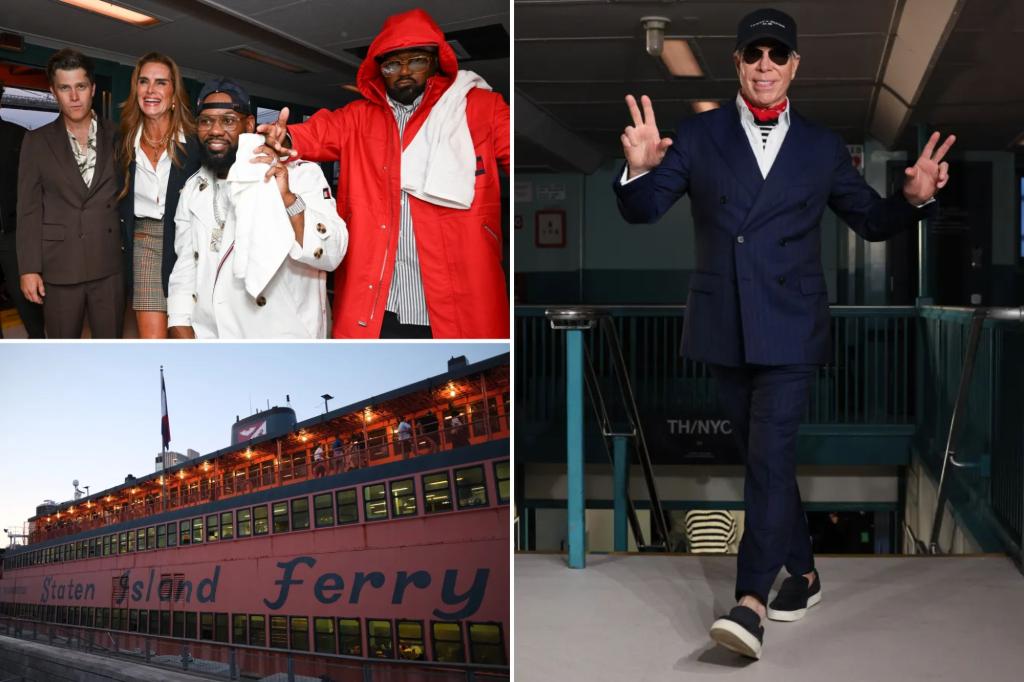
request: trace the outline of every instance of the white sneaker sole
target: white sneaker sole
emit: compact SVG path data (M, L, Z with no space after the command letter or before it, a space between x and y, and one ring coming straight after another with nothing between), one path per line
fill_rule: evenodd
M807 608L790 611L778 611L769 607L767 610L767 617L771 620L776 621L791 622L799 620L805 616L808 609L821 602L822 592L820 591L808 598Z
M710 630L710 636L713 641L731 651L750 658L759 659L761 654L762 644L757 638L736 622L725 618L720 618L713 623Z

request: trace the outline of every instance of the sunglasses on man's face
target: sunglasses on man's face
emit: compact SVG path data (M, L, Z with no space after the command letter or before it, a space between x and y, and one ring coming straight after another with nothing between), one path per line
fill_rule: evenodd
M744 49L742 54L742 58L745 63L751 65L755 64L761 61L766 51L771 61L777 65L782 66L786 64L789 60L791 55L791 50L784 46L767 47L749 46Z

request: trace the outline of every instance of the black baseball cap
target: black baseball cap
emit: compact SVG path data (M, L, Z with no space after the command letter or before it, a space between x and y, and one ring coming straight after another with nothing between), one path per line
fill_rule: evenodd
M216 78L205 83L197 99L197 113L204 109L203 100L210 95L216 93L223 93L229 95L231 99L231 104L225 103L217 103L207 108L228 108L244 115L251 115L250 97L246 90L234 80L227 78Z
M736 50L741 50L758 40L767 38L778 41L793 51L797 51L797 29L795 20L787 14L781 11L773 9L758 9L748 14L741 19L737 27L737 37Z

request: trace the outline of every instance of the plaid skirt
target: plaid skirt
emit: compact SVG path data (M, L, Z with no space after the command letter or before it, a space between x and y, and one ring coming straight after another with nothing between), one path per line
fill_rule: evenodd
M149 311L166 312L166 298L163 292L161 274L162 266L163 232L164 226L163 221L149 218L135 217L135 224L133 258L134 282L133 287L133 309L137 311Z

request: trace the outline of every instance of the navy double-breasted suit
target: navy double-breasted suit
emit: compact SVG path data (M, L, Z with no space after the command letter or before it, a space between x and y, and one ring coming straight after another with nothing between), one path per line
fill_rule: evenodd
M791 110L789 131L767 177L763 179L733 102L683 121L661 164L648 174L624 185L615 182L620 211L629 223L656 222L683 193L690 197L695 228L696 268L691 276L682 348L684 354L696 360L727 366L757 365L824 364L830 358L829 319L826 285L821 265L820 222L826 205L867 241L880 241L915 224L932 208L913 208L901 194L883 200L853 167L844 142L836 133L809 122Z
M794 576L814 571L813 553L796 479L796 443L815 365L825 364L831 356L827 291L821 263L820 224L826 205L865 239L877 241L908 228L936 207L915 208L900 194L883 200L856 171L841 137L789 111L789 128L768 175L763 178L734 102L720 108L683 121L661 164L647 174L624 185L615 181L621 214L632 224L658 220L681 195L689 194L695 227L696 269L691 278L681 351L688 357L708 363L717 384L719 401L732 423L746 467L744 494L747 526L739 550L736 596L755 595L766 605L771 586L782 565Z

